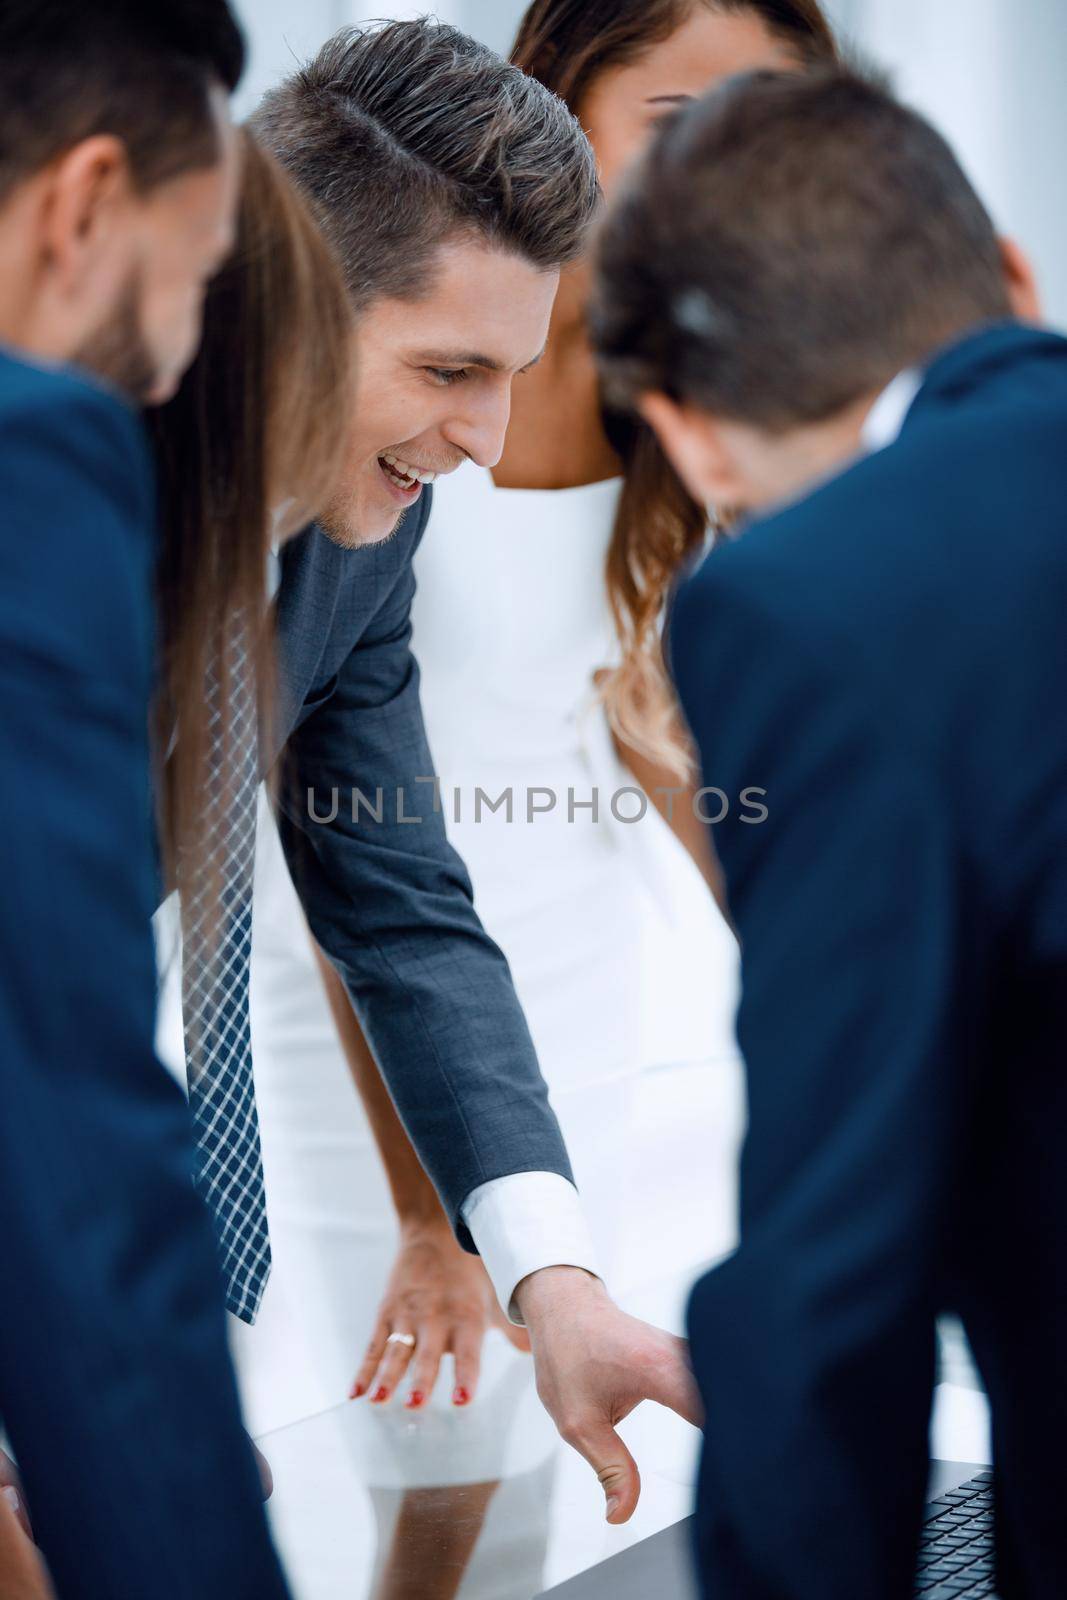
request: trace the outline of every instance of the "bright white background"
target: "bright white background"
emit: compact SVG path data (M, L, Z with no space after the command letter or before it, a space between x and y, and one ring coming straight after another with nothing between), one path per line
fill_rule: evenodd
M891 71L898 90L932 117L956 146L1001 227L1014 233L1035 257L1052 321L1067 328L1067 211L1063 196L1062 162L1067 143L1067 0L829 0L828 9L846 36L866 55ZM381 16L417 16L429 9L505 51L524 7L523 0L438 0L437 5L381 0L236 0L254 48L252 66L239 106L247 112L267 86L315 49L330 32L344 24Z

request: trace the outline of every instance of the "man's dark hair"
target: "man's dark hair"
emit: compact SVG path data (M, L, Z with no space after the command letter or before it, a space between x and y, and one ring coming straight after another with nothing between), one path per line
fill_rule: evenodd
M111 133L126 145L134 181L143 192L188 170L212 165L217 158L217 138L208 96L212 84L233 91L243 73L245 42L226 0L8 0L0 4L0 203L18 185L84 139Z
M619 404L654 389L713 413L775 430L826 418L885 384L973 326L1011 316L998 243L990 218L946 142L928 123L880 87L854 74L822 70L803 75L756 74L734 80L672 119L629 183L599 239L599 283L593 317L594 337L608 390Z
M438 247L448 237L470 233L547 270L577 258L584 245L598 194L595 161L587 140L566 106L545 88L454 27L425 19L343 30L309 64L268 95L251 123L257 136L283 164L314 203L339 254L355 305L362 306L379 297L414 298L425 291Z

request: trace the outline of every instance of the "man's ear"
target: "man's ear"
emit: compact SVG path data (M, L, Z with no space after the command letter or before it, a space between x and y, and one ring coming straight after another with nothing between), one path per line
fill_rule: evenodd
M62 288L75 296L87 278L91 279L100 257L107 254L132 193L132 182L124 143L110 135L98 135L83 141L60 158L50 173L42 215L42 247L50 267Z
M638 409L642 417L652 428L666 454L694 500L705 506L724 506L742 503L744 497L734 457L725 434L714 417L690 405L679 403L659 391L649 391L638 399Z
M1029 323L1043 323L1045 319L1035 272L1028 256L1014 240L1003 236L998 239L1005 281L1013 313L1019 320Z

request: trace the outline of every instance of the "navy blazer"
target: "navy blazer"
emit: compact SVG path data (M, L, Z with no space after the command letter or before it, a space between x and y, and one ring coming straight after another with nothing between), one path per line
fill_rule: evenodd
M281 833L295 884L315 937L342 976L407 1131L464 1243L471 1244L459 1214L467 1195L487 1180L522 1171L549 1171L571 1178L570 1165L504 956L486 934L475 912L469 875L447 838L420 706L418 668L411 650L412 560L430 515L432 495L427 489L390 541L342 550L315 525L284 547L276 621L283 672L274 747L287 746L278 781Z
M900 1600L911 1593L923 1494L938 1311L961 1313L992 1402L996 1456L998 1592L1006 1600L1059 1600L1067 1591L1067 1527L1062 1494L1067 1405L1067 716L1067 340L1012 324L981 331L933 361L898 441L712 554L679 594L673 620L673 667L706 774L733 802L715 835L744 957L739 1034L748 1073L750 1123L741 1166L741 1248L698 1286L689 1309L693 1356L708 1412L697 1521L704 1593L719 1600ZM764 823L735 801L746 785L766 789Z
M0 1411L18 1454L35 1527L61 1595L86 1600L282 1599L286 1590L270 1544L227 1354L217 1258L206 1215L190 1184L192 1153L187 1102L153 1054L156 972L150 927L156 884L147 714L153 671L153 490L145 440L135 415L109 392L0 353L0 1156Z

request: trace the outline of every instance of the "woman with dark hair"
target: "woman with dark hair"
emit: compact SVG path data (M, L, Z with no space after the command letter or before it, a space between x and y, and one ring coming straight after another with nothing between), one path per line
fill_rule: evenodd
M273 693L273 634L268 622L266 584L271 548L306 525L333 499L350 430L353 377L352 317L340 269L305 200L270 155L244 134L243 186L235 251L208 291L201 349L173 401L148 415L157 453L161 528L159 582L161 668L155 734L160 763L158 791L161 848L167 889L198 890L212 871L204 832L205 794L213 783L223 799L236 782L240 756L209 730L216 705L224 731L234 719L233 701L244 692L254 692L262 716L268 715ZM231 640L242 618L246 678L231 682Z
M519 487L539 486L551 461L557 478L570 482L593 481L589 473L621 478L606 560L607 593L622 655L598 680L605 711L628 764L640 780L692 777L690 754L663 664L659 630L666 594L681 566L701 550L708 532L704 510L692 500L646 427L602 412L585 321L590 282L587 262L564 274L546 360L517 395L508 447L494 481ZM609 201L619 176L666 114L720 79L749 69L803 67L837 61L839 48L818 0L535 0L526 12L513 48L513 61L560 95L580 118L597 152L601 184ZM557 407L561 395L571 396L572 427L564 427ZM683 840L699 854L701 830L686 827Z

